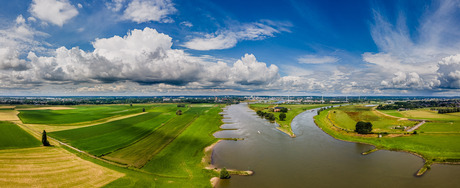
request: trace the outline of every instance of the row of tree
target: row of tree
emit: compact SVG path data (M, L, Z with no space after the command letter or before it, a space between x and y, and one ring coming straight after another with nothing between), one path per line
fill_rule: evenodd
M256 113L262 118L263 118L267 119L271 121L275 121L276 118L275 117L273 113L269 113L258 110Z
M450 113L460 112L460 107L454 107L450 108L433 108L430 110L437 110L439 114Z

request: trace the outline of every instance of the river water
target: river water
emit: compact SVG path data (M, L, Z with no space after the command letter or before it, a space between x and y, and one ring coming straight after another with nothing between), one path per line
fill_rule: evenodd
M230 105L224 109L223 129L238 129L216 132L214 136L220 138L245 138L241 141L233 141L225 140L220 142L215 146L213 154L213 164L218 167L225 167L229 169L252 170L256 173L252 176L233 176L228 180L221 180L216 187L335 187L445 187L460 187L460 165L435 165L422 177L413 176L423 165L423 160L418 157L404 152L378 151L368 155L361 155L362 152L372 149L370 145L346 142L335 139L325 133L314 124L313 117L318 112L309 110L297 116L292 123L293 130L298 137L292 138L276 129L276 125L258 117L246 104Z

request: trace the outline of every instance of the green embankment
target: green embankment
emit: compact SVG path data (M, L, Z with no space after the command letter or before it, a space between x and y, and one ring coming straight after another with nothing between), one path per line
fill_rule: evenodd
M41 142L31 135L19 127L17 125L10 122L2 121L0 121L0 149L5 149L26 148L40 146Z
M50 110L19 110L20 113L18 115L22 122L28 124L43 124L60 126L71 125L77 125L80 123L94 123L101 122L108 118L110 118L142 112L142 108L146 108L146 110L152 106L144 105L133 105L132 107L129 105L102 105L98 106L88 105L89 106L84 105L80 106L71 106L76 109Z
M306 110L328 106L331 106L331 104L320 104L298 105L289 105L279 104L281 105L263 104L258 103L256 104L250 104L249 106L252 110L256 111L260 110L260 111L272 113L275 115L276 121L279 125L281 127L277 127L279 130L287 134L292 137L296 136L292 130L291 125L292 120L299 114L305 111ZM286 118L284 121L280 121L279 116L280 112L275 112L268 110L271 108L275 107L275 106L288 108L289 109L287 113L286 114Z
M433 134L429 133L407 134L395 134L378 138L377 135L365 135L365 136L347 132L334 127L328 117L329 112L335 111L338 109L329 109L321 112L321 114L314 117L316 124L324 131L335 138L347 141L371 144L380 149L406 151L417 154L424 157L428 163L435 162L456 162L460 161L460 141L460 134ZM340 126L340 121L336 121Z
M175 117L168 122L157 129L151 134L128 147L122 148L103 157L107 159L139 168L144 166L150 159L158 153L184 131L187 127L193 123L195 119L199 117L204 111L210 109L205 107L193 107L181 114Z

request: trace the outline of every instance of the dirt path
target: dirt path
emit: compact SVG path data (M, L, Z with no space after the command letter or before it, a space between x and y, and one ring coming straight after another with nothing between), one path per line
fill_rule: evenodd
M421 122L407 130L406 129L407 132L411 132L417 129L426 122L424 121Z
M371 109L374 111L374 112L379 114L385 116L397 119L402 121L406 120L410 120L407 118L403 118L395 116L390 115L379 111L376 109L378 107L375 107Z

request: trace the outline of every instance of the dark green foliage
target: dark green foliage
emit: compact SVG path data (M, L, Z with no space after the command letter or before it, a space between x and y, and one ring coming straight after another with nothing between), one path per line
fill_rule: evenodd
M413 133L414 135L417 134L417 131L414 131Z
M453 113L460 112L460 107L452 107L450 108L434 108L434 110L437 110L439 114L449 113Z
M185 104L178 104L177 107L185 107Z
M176 115L182 115L182 111L181 110L177 110L176 113Z
M269 119L267 120L274 121L276 119L273 113L269 113L258 110L256 113L262 118Z
M280 112L287 113L288 111L288 109L284 107L280 109Z
M50 146L50 144L48 140L47 139L46 131L44 130L43 129L42 138L42 142L43 146Z
M281 113L280 115L279 113L279 117L280 121L284 121L286 117L286 114L285 113Z
M226 169L227 168L223 168L220 172L220 179L230 179L231 177L229 173Z
M143 107L142 112L145 112L145 108L144 109Z
M355 132L359 133L360 134L367 134L371 133L372 129L372 124L370 122L366 122L360 121L358 123L357 121Z

